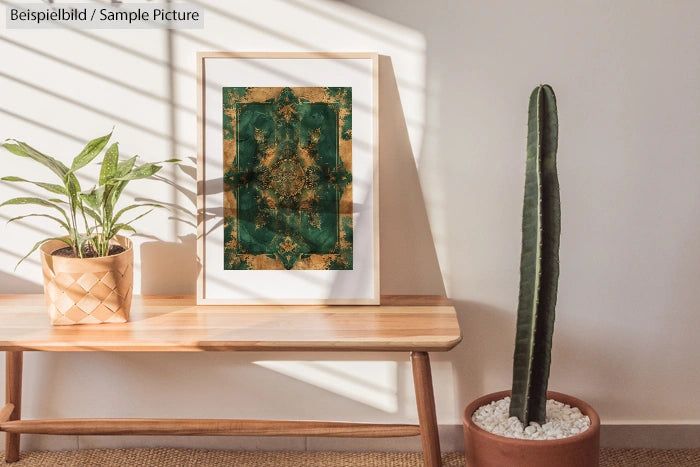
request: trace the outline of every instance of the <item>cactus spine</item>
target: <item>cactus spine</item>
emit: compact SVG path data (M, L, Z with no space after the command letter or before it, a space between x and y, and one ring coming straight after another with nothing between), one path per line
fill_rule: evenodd
M551 351L559 269L560 212L559 187L556 168L556 156L558 140L558 121L555 95L550 85L541 85L533 90L529 100L526 175L522 223L522 242L520 272L520 285L510 415L518 417L526 426L530 422L544 423L546 412L546 396L551 358Z

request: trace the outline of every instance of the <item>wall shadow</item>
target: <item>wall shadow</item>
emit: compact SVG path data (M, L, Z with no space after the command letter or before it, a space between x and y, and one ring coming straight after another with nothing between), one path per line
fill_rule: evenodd
M511 374L502 371L513 358L515 319L513 315L502 309L483 303L459 300L454 302L464 339L452 352L452 359L457 382L455 390L457 391L456 399L464 404L483 394L508 389ZM454 353L460 353L459 358L454 358Z
M2 284L2 288L8 292L5 293L22 294L30 294L43 293L43 286L41 282L41 276L37 277L37 282L33 282L22 278L15 274L10 274L0 271L0 284Z
M378 421L386 419L388 414L333 390L305 380L303 371L298 379L254 364L262 355L210 355L192 354L177 356L155 354L111 355L37 355L48 371L32 373L33 388L48 384L65 388L61 392L74 394L61 402L38 398L33 392L37 415L59 413L68 408L82 410L88 415L113 415L120 403L105 405L97 401L90 407L72 387L92 377L106 393L114 392L114 381L124 377L133 390L152 397L155 401L123 403L124 408L145 407L169 416L177 406L177 416L201 416L200 410L178 400L167 400L178 395L221 391L234 402L225 407L230 412L248 411L252 417L261 399L281 413L291 410L289 401L312 397L319 406L318 413L329 412L350 419L365 411ZM382 55L379 60L380 192L380 224L381 292L387 294L444 294L445 290L432 235L391 58ZM175 86L195 78L192 70L178 66L176 60L182 57L185 39L202 42L207 35L196 36L178 31L166 31L165 54L151 54L87 31L74 31L93 46L129 54L133 60L153 62L164 69L168 89L165 95L155 94L145 87L124 83L123 90L167 107L166 125L147 126L94 106L82 105L67 94L51 95L63 104L118 122L166 144L168 158L190 153L196 148L186 136L178 137L183 120L176 119L176 111L192 118L190 106L179 102ZM177 241L167 242L152 236L140 245L141 294L194 294L199 267L196 257L196 238L194 226L186 220L194 217L187 207L177 207L178 197L173 196L172 203L159 202L171 209L186 226L183 232L174 231ZM395 369L385 371L396 384L398 403L411 398L412 390L405 391L402 385L411 376L404 354L304 354L270 353L263 357L286 362L291 358L318 370L317 360L332 362L346 360L398 362ZM120 85L119 81L107 74L95 72L70 60L57 60L38 48L25 48L31 55L90 76L107 85ZM183 194L194 206L196 198L192 189L196 179L193 167L189 167L167 187L171 192ZM171 382L159 383L163 375L153 376L153 368L183 379L182 386L192 385L192 390L169 392L142 388L145 380L157 387L172 386ZM20 87L45 94L34 82L6 73L4 77ZM263 29L258 21L245 23L280 40L294 43L295 38L271 29ZM25 122L66 137L72 136L59 129L22 117ZM206 42L216 50L232 49L231 38ZM36 292L41 292L41 285L25 281L21 286L13 287L19 292L25 286ZM346 377L329 366L321 368L328 374L328 379ZM108 376L94 370L106 363L115 365ZM361 383L376 391L376 382L370 379L365 383L348 377L349 382ZM232 390L220 388L223 381L233 381ZM400 411L391 415L399 421L407 415ZM313 43L295 42L300 46L313 49ZM284 386L286 397L279 397L280 384ZM22 41L12 41L12 47L23 47ZM231 16L228 21L236 21L239 17ZM400 35L392 39L399 44Z
M179 242L152 241L143 243L140 248L141 280L141 294L195 294L197 279L200 267L197 261L196 246L196 234L179 236Z
M635 411L634 402L629 400L628 394L635 391L635 383L624 363L631 356L609 351L591 336L574 332L562 322L569 317L562 316L553 336L552 361L550 370L549 389L582 398L594 407L605 423L605 418ZM459 322L465 338L453 351L453 363L457 383L455 388L460 410L477 397L492 392L510 389L516 328L516 314L483 303L468 301L455 301ZM618 384L627 386L629 391L610 392L606 384L612 380L625 381ZM663 410L664 400L649 400L649 413L655 410ZM581 388L592 381L596 382L596 390L581 394ZM454 352L460 353L455 359Z
M379 60L379 198L380 230L380 286L382 294L422 294L445 295L445 288L438 260L413 152L404 115L392 62L389 56L380 55Z

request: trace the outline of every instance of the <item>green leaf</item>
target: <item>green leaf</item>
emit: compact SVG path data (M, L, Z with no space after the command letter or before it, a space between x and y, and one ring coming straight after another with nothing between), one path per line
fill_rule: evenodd
M134 218L126 223L126 224L130 224L143 217L153 211L153 209L151 209L147 211Z
M66 186L68 193L70 209L74 215L78 210L78 209L82 209L82 204L79 197L79 193L82 191L79 183L77 179L73 173L68 173L64 182Z
M103 160L99 177L99 185L104 185L114 177L117 173L119 154L118 143L113 143L107 150L103 159Z
M94 239L92 235L86 234L87 235L79 234L77 238L81 249L82 249L84 244L88 242L92 243Z
M84 203L94 210L100 210L103 198L104 193L104 189L103 185L98 187L94 187L88 192L83 192L79 194Z
M113 226L110 232L110 238L114 237L116 234L123 230L129 231L133 233L137 232L136 231L133 227L127 224L123 223L118 223Z
M136 231L129 225L132 223L150 213L154 209L151 209L129 221L125 223L114 224L110 230L110 238L117 234L121 230L128 230L134 232Z
M18 144L8 143L10 142L6 142L1 146L3 147L10 152L18 156L25 157L29 157L26 153L26 152L22 150Z
M108 142L112 134L112 131L108 134L94 139L87 143L84 149L73 160L70 171L74 172L83 167L93 160L102 150Z
M118 163L116 171L116 177L120 177L124 176L130 172L134 166L138 156L134 156L126 160Z
M48 201L49 201L56 204L62 204L69 205L68 201L56 198L49 198Z
M8 223L23 219L29 217L43 217L51 219L57 222L70 233L70 229L67 223L59 218L46 214L29 214L27 215L19 216L11 218L6 222Z
M15 271L18 266L44 243L51 240L59 240L65 243L69 246L73 247L71 242L65 238L61 237L52 237L48 238L38 241L33 247L25 256L21 258L15 266Z
M44 154L23 142L14 140L7 140L10 141L14 141L14 144L6 142L3 147L12 153L19 156L33 159L51 170L63 180L68 172L68 168L61 162L51 157Z
M40 198L30 197L20 197L8 200L0 204L0 207L7 205L37 205L51 208L59 211L64 217L67 223L70 225L70 222L66 213L61 207L55 203L63 201L54 199L46 200Z
M60 177L65 187L66 194L69 198L71 207L71 212L74 213L80 208L79 201L76 194L81 191L79 182L70 169L61 162L53 158L42 153L23 142L12 140L16 144L6 143L2 146L14 154L32 159L47 167Z
M112 201L114 206L116 206L121 194L129 182L127 181L118 181L114 188L112 196Z
M116 185L111 184L106 186L105 185L105 189L102 202L102 209L104 216L104 223L111 223L113 214L114 204L113 193Z
M115 222L120 218L122 214L132 209L143 207L155 207L162 208L163 206L159 204L151 203L139 203L141 204L136 204L128 206L122 209L116 213L113 219L113 222ZM148 211L148 212L152 211L152 209Z
M19 197L17 198L13 198L4 202L0 204L0 207L7 205L26 205L30 204L43 206L52 208L58 210L65 215L65 211L53 202L45 200L40 198L32 197Z
M27 180L19 177L13 176L7 176L1 178L1 180L11 182L24 182L36 185L49 191L56 194L68 195L67 190L62 186L55 184L46 183Z
M84 207L84 212L88 215L100 225L104 222L103 221L100 215L98 212L88 207Z
M162 167L151 163L146 163L132 170L125 175L120 177L116 177L115 180L126 181L145 178L152 176L160 170Z

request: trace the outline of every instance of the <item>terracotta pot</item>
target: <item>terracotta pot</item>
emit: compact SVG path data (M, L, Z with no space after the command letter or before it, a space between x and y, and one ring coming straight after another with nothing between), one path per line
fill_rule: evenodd
M105 257L87 258L78 258L51 256L52 252L67 245L59 240L46 241L40 248L44 285L44 294L52 325L115 323L126 322L129 316L133 285L133 251L132 242L127 238L116 235L112 241L126 249L121 253Z
M562 393L548 392L547 397L580 409L582 413L590 418L591 425L586 431L571 437L555 440L525 440L509 438L490 433L478 427L472 420L472 414L480 407L510 395L511 391L503 391L486 395L474 401L466 407L463 416L466 462L467 467L599 467L600 431L600 418L591 406L580 400Z

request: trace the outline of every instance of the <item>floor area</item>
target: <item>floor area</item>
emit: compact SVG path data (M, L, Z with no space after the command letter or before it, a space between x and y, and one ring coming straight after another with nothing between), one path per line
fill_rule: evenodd
M11 465L18 467L58 467L146 466L150 467L211 466L231 465L249 467L376 467L382 466L399 467L418 467L423 465L421 454L401 452L395 453L380 452L362 453L340 452L293 452L233 451L158 448L154 449L105 449L47 452L22 452L20 461ZM601 449L601 467L700 467L700 450L617 449ZM464 466L464 453L443 453L443 466L448 467Z

